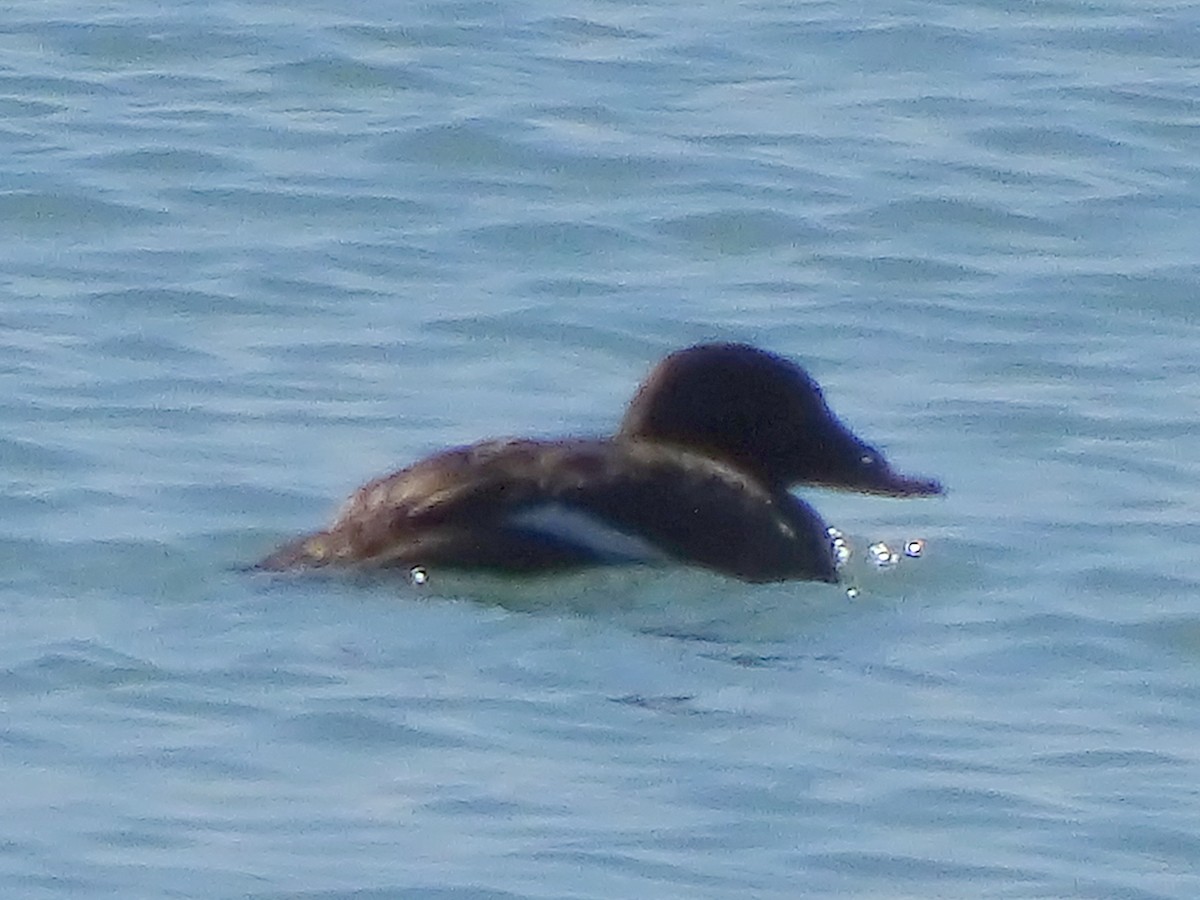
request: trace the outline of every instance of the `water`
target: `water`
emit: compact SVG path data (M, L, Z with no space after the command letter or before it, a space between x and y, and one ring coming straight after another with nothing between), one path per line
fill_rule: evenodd
M1196 8L1162 3L915 3L433 4L10 4L0 31L0 347L0 601L2 608L0 894L23 897L500 898L954 897L1193 898L1200 889L1200 616L1197 612L1197 212ZM700 339L748 339L805 362L844 419L906 470L942 477L952 490L946 500L901 502L812 491L806 495L855 545L854 600L825 585L742 586L698 573L591 575L529 585L431 575L424 587L335 578L257 579L237 569L289 535L320 523L357 483L441 446L496 435L609 431L638 379L662 353ZM878 571L861 558L872 541L926 540L924 555Z

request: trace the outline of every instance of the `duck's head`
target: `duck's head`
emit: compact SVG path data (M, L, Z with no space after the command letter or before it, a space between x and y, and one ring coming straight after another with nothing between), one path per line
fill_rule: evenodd
M881 452L858 438L842 424L825 403L820 387L802 368L785 359L749 345L722 343L699 345L672 353L656 366L636 392L619 429L619 437L670 443L727 461L776 488L805 483L892 496L918 496L938 494L944 490L937 480L905 476L892 469Z

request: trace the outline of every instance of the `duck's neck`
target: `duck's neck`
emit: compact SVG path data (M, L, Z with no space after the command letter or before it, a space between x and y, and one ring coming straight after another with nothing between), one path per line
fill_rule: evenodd
M790 485L748 455L730 448L720 441L708 440L692 433L684 437L660 433L653 430L635 430L622 427L613 438L618 442L634 442L652 444L662 447L668 447L677 452L713 461L738 471L773 493L787 493Z

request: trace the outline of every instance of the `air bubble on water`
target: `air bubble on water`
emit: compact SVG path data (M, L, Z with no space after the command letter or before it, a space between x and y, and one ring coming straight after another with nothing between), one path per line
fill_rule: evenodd
M841 531L830 526L827 530L827 534L830 539L834 559L835 567L839 569L843 567L849 560L852 552L852 548Z
M906 541L904 549L905 555L911 558L919 558L923 553L925 548L925 544L924 540L919 538Z
M427 584L429 577L428 572L422 567L416 566L409 570L409 580L413 585L420 586Z
M890 568L896 565L900 556L885 543L880 540L871 544L867 550L868 559L878 568Z
M846 594L849 600L853 600L857 598L860 593L859 589L855 586L851 586L846 589Z

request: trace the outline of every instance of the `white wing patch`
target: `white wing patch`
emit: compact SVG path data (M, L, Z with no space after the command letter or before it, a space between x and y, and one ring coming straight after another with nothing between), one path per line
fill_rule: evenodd
M510 523L524 530L535 532L589 551L601 559L617 562L630 562L657 563L666 561L670 558L642 538L620 531L602 520L580 509L560 503L549 503L526 508L510 518Z

